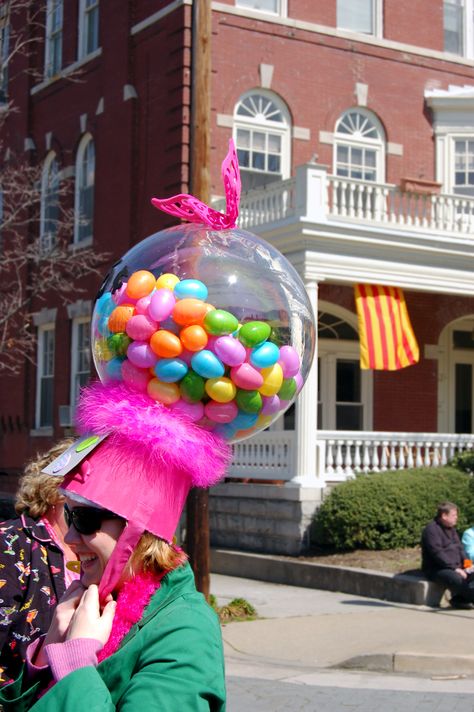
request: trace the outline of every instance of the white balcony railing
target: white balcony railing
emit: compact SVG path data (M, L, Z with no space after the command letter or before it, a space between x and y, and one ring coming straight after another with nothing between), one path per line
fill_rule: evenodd
M407 469L418 467L434 467L446 465L457 453L474 449L474 434L405 433L354 431L318 431L315 446L318 450L318 461L317 486L349 479L360 473L378 472ZM233 461L228 474L232 477L292 481L295 476L295 431L267 431L256 435L250 440L233 446Z
M427 194L402 191L399 186L345 178L329 175L321 167L308 165L299 167L299 177L269 184L263 188L244 193L241 198L238 224L246 230L300 215L307 216L316 214L322 222L335 220L363 222L405 230L411 228L460 234L471 234L474 229L474 198L445 194ZM315 183L305 185L305 178L309 173L318 180L319 195L314 192ZM213 204L216 209L225 211L225 201L219 200Z

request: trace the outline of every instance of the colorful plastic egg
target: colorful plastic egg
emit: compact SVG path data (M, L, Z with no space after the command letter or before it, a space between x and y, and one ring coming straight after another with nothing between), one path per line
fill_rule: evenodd
M129 345L127 352L127 357L134 365L140 368L149 368L154 366L157 360L156 355L147 342L135 341Z
M111 381L122 381L122 369L123 359L117 358L117 357L110 360L107 364L106 369L107 379Z
M147 385L147 392L150 397L166 405L169 405L180 400L180 392L177 384L161 382L158 378L152 378Z
M115 333L120 332L125 332L127 323L135 313L135 307L132 305L121 305L116 307L110 315L108 321L108 326L110 331Z
M252 321L241 326L238 333L238 337L245 347L255 348L267 340L271 332L271 328L268 323L260 321Z
M180 281L177 276L171 273L163 273L156 281L156 289L163 289L161 288L167 289L173 291L176 285Z
M169 331L161 329L154 333L150 339L150 347L157 356L164 358L173 358L179 356L183 349L181 342L178 336Z
M194 355L191 361L191 364L194 371L204 378L208 379L211 378L217 378L223 376L225 371L224 364L211 351L204 349Z
M256 390L260 388L264 381L262 374L256 369L248 363L244 363L231 369L230 374L233 381L239 388L249 390Z
M146 270L140 270L135 272L129 277L126 288L126 293L128 297L137 300L149 294L154 290L156 282L154 275L150 272Z
M203 323L204 327L209 334L214 335L219 335L229 334L236 330L238 326L238 321L234 315L227 311L219 309L215 309L206 314Z
M194 422L198 421L202 419L204 415L204 406L201 402L191 403L186 401L181 398L181 399L171 404L170 407L173 411L178 413L188 418Z
M176 382L182 379L186 374L188 370L188 367L186 363L180 359L174 358L176 359L162 359L157 362L154 367L154 372L159 380L168 383Z
M208 341L208 335L202 326L198 325L192 325L181 329L179 336L181 341L185 349L192 352L196 352L206 348Z
M273 415L278 412L282 409L280 398L276 395L266 397L265 395L262 399L263 404L262 405L261 414L266 416L267 415Z
M201 400L205 393L205 380L196 372L189 370L180 382L179 387L183 400L190 402L196 402Z
M284 379L280 389L278 393L280 400L289 401L296 395L297 386L296 382L294 378L290 378L288 379Z
M261 374L263 378L263 383L258 389L261 394L265 396L272 396L278 393L283 383L283 372L279 363L275 363L274 365L261 370Z
M105 315L101 317L100 317L97 323L97 330L100 335L105 337L110 336L111 332L109 328L109 316Z
M131 339L126 333L120 332L111 335L107 340L107 343L111 351L117 356L124 357L131 342Z
M202 281L194 279L184 279L177 283L174 288L174 294L176 299L193 298L199 299L205 301L208 296L208 290L206 286Z
M280 350L276 345L267 341L262 344L251 351L249 358L250 363L257 368L267 368L274 365L279 360Z
M100 361L110 361L114 357L114 353L108 344L108 339L98 339L95 343L95 354L96 358Z
M170 316L176 303L176 300L173 294L169 289L162 288L156 290L151 297L148 312L151 318L159 322L162 322Z
M113 311L116 306L112 298L112 294L110 292L106 292L100 296L96 303L95 307L99 315L103 315L108 316Z
M257 413L247 413L240 410L233 422L232 420L234 426L239 430L244 430L253 427L257 421L258 417L259 417Z
M243 363L246 357L246 352L245 348L239 340L229 335L228 335L215 338L214 344L209 346L226 365L233 366L237 366Z
M141 298L136 301L135 305L135 310L136 314L143 314L148 315L148 309L153 292Z
M261 394L257 391L238 390L235 399L239 409L247 413L256 413L260 412L262 405L262 398Z
M205 389L210 398L220 403L224 403L232 401L236 394L237 389L232 380L224 376L217 378L209 378L205 384Z
M152 319L148 316L144 314L135 314L127 321L126 330L127 335L131 338L138 341L148 341L152 335L158 328L157 322Z
M205 416L211 420L218 423L229 423L235 418L238 413L238 408L235 402L233 401L223 403L210 400L204 407Z
M297 389L297 393L299 393L304 385L304 381L300 371L294 377L294 379L296 383Z
M121 373L123 382L131 388L141 391L146 391L150 376L148 369L142 369L137 367L128 360L123 361Z
M280 353L278 361L282 368L284 378L289 378L293 377L298 373L300 366L300 359L296 350L292 346L287 345L280 347Z
M182 326L188 326L196 324L201 324L209 309L209 305L205 302L194 298L187 298L177 301L172 312L173 320L178 324Z

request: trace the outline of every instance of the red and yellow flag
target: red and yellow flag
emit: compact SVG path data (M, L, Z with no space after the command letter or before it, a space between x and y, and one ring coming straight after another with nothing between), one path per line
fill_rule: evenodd
M402 290L398 288L377 285L359 284L355 286L355 298L359 327L360 349L360 365L362 369L397 370L414 364L419 361L419 348L411 324Z

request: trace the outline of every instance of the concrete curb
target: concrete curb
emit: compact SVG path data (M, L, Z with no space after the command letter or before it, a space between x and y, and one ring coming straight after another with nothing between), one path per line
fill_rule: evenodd
M424 675L461 676L459 675L474 676L474 655L444 655L415 652L396 652L392 653L371 654L356 656L340 663L335 668L340 669L365 670L377 672L389 672Z
M211 570L216 573L232 576L236 576L268 582L334 591L413 605L439 606L444 594L443 588L418 576L401 574L390 574L366 569L346 568L290 559L285 557L266 554L259 554L223 549L211 549Z

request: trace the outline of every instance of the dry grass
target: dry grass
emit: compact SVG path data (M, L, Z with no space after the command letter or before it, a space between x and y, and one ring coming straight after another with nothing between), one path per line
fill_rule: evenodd
M421 568L421 549L418 547L383 551L361 550L345 553L328 553L316 551L305 556L300 556L298 560L310 561L316 563L346 567L355 568L371 569L388 573L401 573Z

